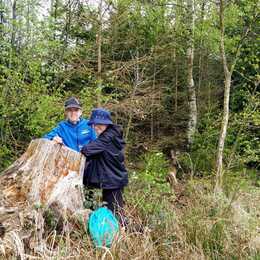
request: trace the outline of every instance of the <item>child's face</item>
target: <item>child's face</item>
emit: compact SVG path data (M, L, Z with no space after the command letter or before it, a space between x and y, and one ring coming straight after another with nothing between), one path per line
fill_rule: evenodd
M108 125L96 124L93 126L95 130L97 135L99 135L106 130L107 126Z
M82 113L81 109L75 108L69 108L65 110L65 114L68 120L74 124L75 124L79 121L80 117L82 114Z

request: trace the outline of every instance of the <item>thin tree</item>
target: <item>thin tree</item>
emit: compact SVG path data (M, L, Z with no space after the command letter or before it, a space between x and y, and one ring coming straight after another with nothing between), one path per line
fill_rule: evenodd
M240 51L243 41L249 33L249 27L245 28L244 34L236 48L235 56L229 67L227 61L225 50L225 46L224 39L225 35L224 18L225 4L224 0L220 0L219 5L219 14L220 36L220 53L222 61L224 73L224 97L223 114L220 133L218 144L217 152L216 165L216 174L215 193L220 192L222 188L223 170L223 154L225 141L226 137L229 118L229 103L230 97L231 79Z
M15 0L12 3L12 29L11 40L11 44L12 48L15 48L16 32L17 28L16 24L17 20L16 22L17 16L16 17L17 5L17 1Z
M97 62L98 66L97 77L98 88L97 99L98 106L101 106L101 93L102 80L101 76L102 68L102 49L101 51L102 43L102 5L103 1L101 0L100 1L98 11L98 29L96 43L97 41Z
M4 5L3 0L0 0L0 36L4 36L1 34L3 33L4 19Z
M138 87L141 83L140 71L139 62L139 51L137 48L135 58L133 56L133 59L135 59L135 64L134 71L135 76L134 81L133 91L131 95L131 104L133 101ZM132 124L133 112L131 112L129 116L129 117L125 133L125 140L127 141L129 136L131 125Z
M188 27L187 25L188 33L188 38L187 59L188 70L187 81L188 94L189 110L188 132L187 134L188 138L188 142L189 148L193 142L194 136L196 130L197 124L197 111L196 96L196 92L193 77L193 71L194 49L194 24L195 20L194 7L194 0L188 0L187 3Z
M199 100L201 87L202 81L203 71L202 67L203 68L202 64L203 58L203 39L202 35L200 35L199 46L199 58L198 71L199 75L198 79L197 96ZM204 0L203 1L201 5L201 14L200 21L201 25L200 30L200 34L202 34L203 30L203 26L205 13L205 9L206 1Z

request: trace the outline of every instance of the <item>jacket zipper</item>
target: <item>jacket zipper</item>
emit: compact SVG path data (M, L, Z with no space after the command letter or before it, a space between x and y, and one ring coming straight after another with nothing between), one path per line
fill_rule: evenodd
M76 126L76 130L77 142L77 147L79 150L79 146L78 133L78 126Z

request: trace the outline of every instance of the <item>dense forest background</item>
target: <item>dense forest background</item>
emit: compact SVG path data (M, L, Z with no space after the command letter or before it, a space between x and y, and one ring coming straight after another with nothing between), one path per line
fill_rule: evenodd
M208 173L214 169L221 119L223 113L224 75L219 47L220 35L218 4L207 1L195 1L192 11L189 1L93 1L67 0L37 1L1 0L0 5L0 35L1 39L0 76L1 94L0 98L1 114L0 122L1 136L0 169L4 168L23 151L32 138L40 137L63 118L63 103L66 98L72 95L79 97L83 104L86 117L94 106L103 106L112 110L115 120L124 127L125 136L130 146L128 150L134 157L145 150L158 149L168 154L170 149L189 153L190 158L182 154L179 159L188 167L191 160L194 174ZM259 167L259 31L259 7L256 1L231 1L225 3L224 17L225 29L225 49L228 63L232 63L236 54L237 59L232 78L230 104L230 120L225 144L224 157L225 165L229 167ZM193 45L193 74L197 119L196 130L192 138L191 145L187 134L190 114L189 103L189 62L187 52ZM193 17L193 27L189 26ZM238 54L237 47L241 47Z
M175 153L174 165L177 169L177 178L182 181L192 177L198 177L204 180L215 178L216 172L239 179L249 178L253 187L259 187L260 138L259 87L260 76L259 71L260 48L259 41L259 2L255 0L225 1L183 0L98 0L94 1L74 0L0 0L0 112L0 172L23 153L32 138L39 138L64 118L63 102L70 96L77 96L84 106L84 116L88 117L93 107L100 106L111 109L114 121L123 126L127 147L127 161L134 182L140 171L146 183L145 194L151 194L150 186L154 185L161 191L165 190L165 178L171 165L171 150ZM204 254L213 257L230 257L237 249L228 253L229 249L214 242L225 240L225 229L220 226L212 226L220 231L220 237L210 237L208 233L201 233L201 240L207 234L208 240L202 245ZM221 147L221 135L226 115L229 119L226 136L224 133L223 166L219 167ZM192 225L187 222L182 225L192 228L186 232L188 237L185 241L195 241L194 245L199 247L193 235ZM145 212L152 212L157 198L154 194L154 201L143 203ZM201 194L194 187L186 194ZM234 183L233 179L225 182L229 185ZM200 199L194 205L199 207ZM129 201L134 203L134 195ZM241 243L240 239L237 243L238 248Z

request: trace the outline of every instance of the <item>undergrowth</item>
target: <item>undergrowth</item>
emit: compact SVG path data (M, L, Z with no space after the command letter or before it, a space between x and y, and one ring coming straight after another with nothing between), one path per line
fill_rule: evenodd
M260 240L259 236L260 228L259 218L260 214L260 190L247 179L241 181L241 177L236 174L226 174L224 181L224 190L222 194L214 195L212 182L212 178L193 178L184 183L180 182L172 188L166 181L168 163L166 159L161 153L156 152L148 155L144 158L145 163L142 170L130 173L130 183L125 191L126 207L126 213L131 222L143 225L144 229L143 233L134 232L129 230L120 233L110 249L106 248L96 249L86 231L85 225L77 225L65 231L60 224L55 227L56 223L51 212L45 213L45 231L44 238L48 247L53 254L52 256L36 253L27 248L24 259L63 259L199 259L248 259L255 260L260 259ZM8 250L3 257L12 259L13 255L7 255Z

